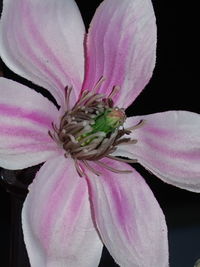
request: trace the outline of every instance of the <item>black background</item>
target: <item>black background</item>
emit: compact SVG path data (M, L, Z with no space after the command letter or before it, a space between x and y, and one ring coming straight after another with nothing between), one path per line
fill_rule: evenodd
M190 9L183 13L182 10L183 3L175 7L174 2L170 1L153 0L157 21L158 37L157 62L153 77L148 85L128 110L129 115L147 114L169 110L189 110L200 114L199 97L197 84L199 79L195 64L197 55L192 32L195 23L190 17ZM153 191L165 214L169 232L170 258L170 267L188 267L193 266L196 259L200 257L200 215L199 211L200 199L200 195L173 187L164 183L154 176L150 174L141 167L136 164L134 166L143 176ZM4 189L0 187L0 266L4 267L8 266L10 224L10 196ZM80 8L86 25L88 25L96 8L101 1L93 0L91 4L90 1L76 0ZM104 252L100 267L115 266L108 254ZM2 65L5 77L12 78L27 84L25 80L21 79ZM159 267L157 266L146 266L149 267Z

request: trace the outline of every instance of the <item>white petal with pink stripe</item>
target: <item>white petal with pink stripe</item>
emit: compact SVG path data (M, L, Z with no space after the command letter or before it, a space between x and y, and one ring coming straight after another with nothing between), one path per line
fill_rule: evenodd
M46 266L51 267L62 267L66 266L75 267L92 267L97 266L100 260L102 249L102 244L93 223L91 215L91 211L86 180L79 177L74 166L73 160L62 157L47 161L37 174L35 179L30 187L30 191L24 203L22 221L25 241L29 256L30 262L32 267Z
M131 136L133 139L137 139L137 143L132 145L120 145L118 149L114 154L137 159L142 165L164 181L179 187L196 192L200 192L200 119L200 115L195 113L184 111L170 111L166 112L140 116L128 118L125 127L130 127L137 124L142 120L144 120L144 124L132 132Z
M106 80L103 83L99 90L100 93L109 94L114 86L121 86L121 89L114 99L117 106L126 108L132 103L148 82L151 77L155 65L156 43L156 30L155 17L151 1L147 0L104 0L98 8L91 22L87 42L86 77L84 85L84 89L92 89L102 75Z
M103 162L116 169L121 170L128 170L133 172L124 174L120 173L117 174L104 169L93 163L92 166L102 174L98 177L87 171L90 196L93 206L94 216L97 227L104 243L112 256L119 265L125 267L144 267L151 266L168 267L168 261L167 229L164 216L153 194L141 176L127 164L115 161L103 159Z
M20 169L32 166L40 163L56 155L61 152L55 142L49 137L48 132L51 128L51 123L57 120L58 116L58 111L54 104L40 94L29 88L11 80L0 78L0 95L1 93L0 102L0 165L5 168L12 169Z
M73 0L20 0L5 0L4 2L0 30L0 53L3 60L10 69L19 75L49 90L57 100L59 104L63 104L64 96L64 90L65 86L74 85L73 97L75 102L75 96L77 97L80 91L84 73L83 41L85 31L81 16L76 4Z

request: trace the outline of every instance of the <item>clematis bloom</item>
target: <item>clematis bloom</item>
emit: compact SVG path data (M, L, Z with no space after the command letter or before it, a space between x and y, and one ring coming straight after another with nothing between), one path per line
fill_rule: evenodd
M36 267L46 266L51 267L71 266L92 267L97 266L100 260L103 242L118 265L126 267L168 266L168 253L167 230L164 216L153 194L143 179L127 162L138 162L167 183L196 192L200 191L200 118L198 114L185 111L171 111L160 113L126 118L124 110L132 103L151 78L155 63L156 45L156 28L154 11L150 0L104 0L97 10L93 18L86 39L84 25L74 0L4 0L0 31L0 49L1 57L10 69L19 75L48 90L56 100L59 108L42 95L23 85L11 80L0 78L0 166L9 169L21 169L45 162L36 175L24 204L22 218L24 238L31 266Z

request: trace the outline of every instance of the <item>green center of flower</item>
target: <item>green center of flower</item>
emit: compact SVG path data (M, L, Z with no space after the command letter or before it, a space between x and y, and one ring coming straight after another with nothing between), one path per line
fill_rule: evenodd
M106 110L105 111L103 114L101 114L95 118L95 124L91 127L93 128L93 132L101 131L106 133L107 134L112 132L124 123L125 119L125 114L123 110L121 109L116 108L112 109L110 108Z
M94 118L94 122L91 126L91 131L85 133L80 136L75 140L80 141L87 137L91 137L92 138L88 138L87 141L84 142L80 145L83 147L89 144L96 138L98 137L93 136L97 133L102 133L102 136L105 136L105 138L107 137L112 133L118 128L123 125L124 122L126 117L124 112L122 109L114 108L108 108L102 113Z

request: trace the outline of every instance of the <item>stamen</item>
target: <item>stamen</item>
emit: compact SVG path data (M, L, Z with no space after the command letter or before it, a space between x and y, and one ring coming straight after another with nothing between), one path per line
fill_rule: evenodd
M116 146L117 144L117 146L125 143L128 144L136 144L137 142L137 140L135 139L126 138L122 138L118 140L117 140L115 144Z
M100 161L95 161L95 163L113 172L118 173L130 173L133 171L127 170L120 170L113 168L110 166Z
M75 167L77 171L77 172L81 178L82 177L85 175L79 164L77 159L75 157L74 159Z
M105 157L122 162L133 163L137 162L137 160L120 158L116 156L112 156L112 153L118 148L116 147L122 144L134 144L138 141L125 136L130 135L131 131L143 125L143 119L135 126L125 129L123 128L123 124L126 118L124 110L114 106L112 98L119 92L121 86L114 86L108 97L103 94L98 94L97 92L101 85L106 80L102 76L95 86L92 91L86 90L82 92L79 99L76 103L73 108L70 109L70 98L72 90L72 87L65 87L65 99L66 111L61 118L59 127L53 123L52 124L53 133L49 130L49 136L65 150L65 157L71 157L74 161L75 167L79 176L84 176L84 166L94 174L99 176L100 172L90 165L89 161L93 161L97 164L106 169L116 173L130 173L130 170L118 170L106 164L100 160Z
M86 143L86 145L89 140L94 140L95 142L95 138L101 137L105 137L105 133L103 132L97 132L93 134L91 134L82 139L79 143L79 145L82 145Z
M97 151L96 149L91 150L93 151L88 151L86 152L83 150L80 151L80 153L77 153L76 156L78 159L83 160L94 160L95 155L96 157Z
M121 89L120 86L114 86L111 92L108 97L108 98L112 99L120 90Z
M101 100L102 100L102 99L104 96L104 94L100 94L96 95L90 96L92 97L88 99L85 103L85 107L89 106L91 104L96 101Z
M110 98L106 98L106 100L104 100L107 106L111 108L113 108L114 104L113 100Z
M59 130L57 127L54 123L51 123L53 129L57 134Z
M75 105L73 109L74 110L75 110L79 107L89 98L94 94L90 91L86 90L84 91L83 91L80 97L80 98Z
M134 130L143 126L145 122L145 120L141 120L135 125L130 127L125 129L125 130L130 131Z
M96 160L101 158L101 155L106 155L107 153L111 153L110 150L112 147L115 141L117 134L117 132L114 132L109 139L104 139L100 148L99 147L99 152L96 158L94 159Z
M96 84L92 91L94 95L96 92L97 94L97 91L101 85L106 79L102 76Z
M81 137L87 132L87 133L92 131L92 127L89 125L86 126L76 134L75 135L76 139L80 140Z
M64 142L63 145L63 149L65 149L65 150L70 152L75 149L73 148L76 148L77 146L75 143L71 142L71 139L70 141L68 140Z
M57 139L55 134L52 134L50 130L49 129L48 133L51 138L57 143L58 139Z
M81 129L85 128L86 124L85 126L83 121L79 123L66 125L64 128L65 131L69 133L69 132L73 134L77 133L75 132L80 132Z
M88 162L85 160L82 161L87 168L96 175L99 176L100 176L101 173L100 173L94 169L94 168L90 166Z
M71 93L73 88L71 87L66 86L65 91L65 107L68 112L69 109L69 101Z
M70 138L68 139L70 139L72 143L77 144L78 142L74 137L72 134L66 134L65 136Z

